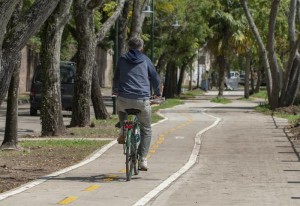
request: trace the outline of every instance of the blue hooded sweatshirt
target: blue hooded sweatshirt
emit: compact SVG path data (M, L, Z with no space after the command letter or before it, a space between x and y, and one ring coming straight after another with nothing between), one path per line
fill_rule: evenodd
M125 54L119 59L114 76L113 81L113 93L118 93L119 96L130 99L149 99L150 95L150 85L153 87L154 95L161 96L160 87L160 81L158 73L156 71L154 66L149 58L139 50L131 50Z

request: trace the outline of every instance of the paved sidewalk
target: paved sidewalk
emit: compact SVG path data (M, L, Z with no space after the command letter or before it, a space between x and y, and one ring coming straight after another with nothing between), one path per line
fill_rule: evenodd
M300 205L300 162L294 150L283 129L287 124L286 120L263 115L252 110L260 102L251 102L235 100L230 104L225 105L212 103L205 98L198 98L198 100L187 100L185 104L171 109L163 110L162 114L169 119L153 127L153 138L149 160L149 172L142 172L130 182L126 182L124 171L120 167L124 166L124 157L121 153L121 146L112 142L110 147L100 156L87 164L57 176L25 191L0 201L0 206L13 205L54 205L63 204L83 206L116 205L149 205L162 206L176 205L235 206L256 206L260 205L281 206Z

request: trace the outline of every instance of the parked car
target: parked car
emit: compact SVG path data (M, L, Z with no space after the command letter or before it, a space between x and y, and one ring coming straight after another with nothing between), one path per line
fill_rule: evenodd
M242 72L239 77L239 84L244 85L245 83L245 74L246 73Z
M76 64L73 62L70 62L64 61L60 63L60 67L61 89L61 93L62 109L65 110L72 110L72 103L74 88L74 80L76 72ZM30 94L30 115L33 116L37 115L37 111L40 110L41 100L41 96L43 84L41 76L41 67L40 65L36 67L32 81L31 89Z
M238 87L240 73L237 71L230 71L230 76L228 79L226 76L225 81L225 85L227 90L236 90Z

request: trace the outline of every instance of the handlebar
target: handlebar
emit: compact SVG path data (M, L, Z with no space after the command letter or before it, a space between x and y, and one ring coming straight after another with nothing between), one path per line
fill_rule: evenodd
M153 98L154 97L150 98L150 104L153 105L160 105L164 103L165 101L165 97L159 97Z
M151 97L150 100L150 105L160 105L164 103L165 101L165 97L158 96L160 97ZM112 97L116 98L118 95L116 94L112 94Z

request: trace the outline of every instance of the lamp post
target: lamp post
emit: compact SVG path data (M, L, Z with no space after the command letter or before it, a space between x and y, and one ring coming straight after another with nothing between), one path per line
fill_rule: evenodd
M152 63L154 59L154 0L152 0L152 12L153 10L151 17L151 54L150 56Z
M143 12L146 16L150 16L151 14L151 32L150 36L151 34L150 41L150 58L153 63L154 55L154 0L152 0L151 4L151 8L148 4Z

